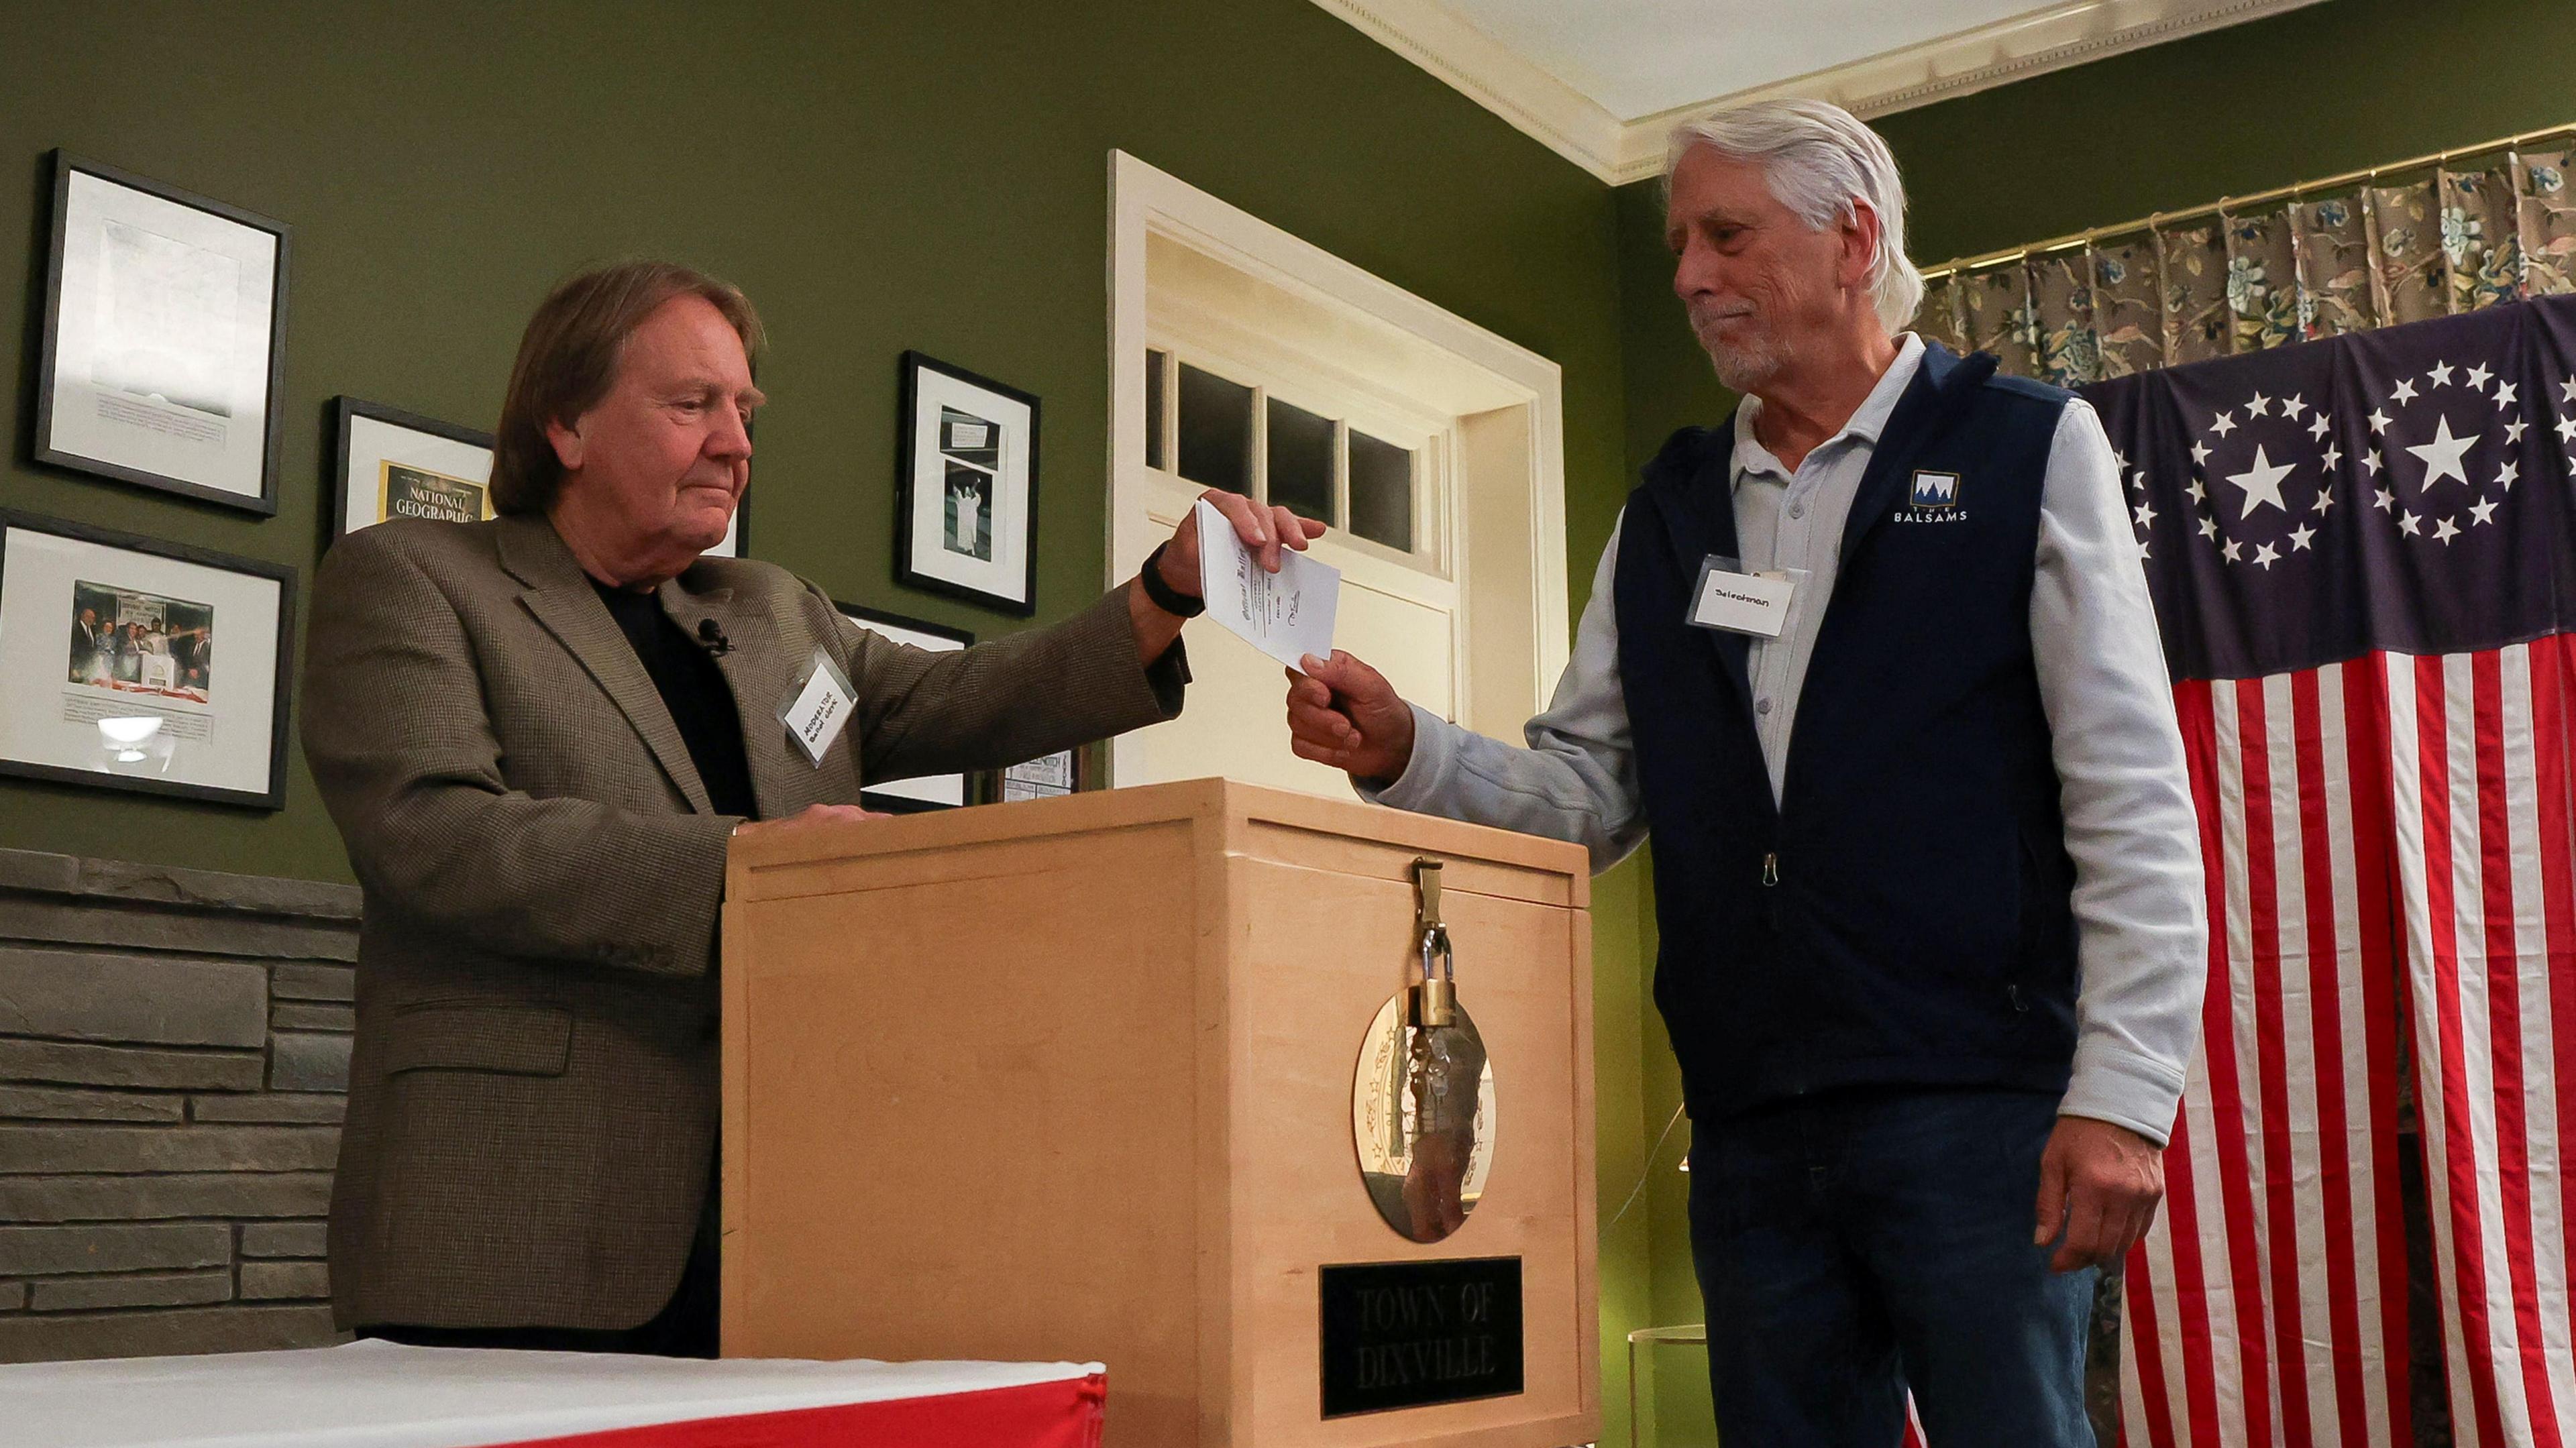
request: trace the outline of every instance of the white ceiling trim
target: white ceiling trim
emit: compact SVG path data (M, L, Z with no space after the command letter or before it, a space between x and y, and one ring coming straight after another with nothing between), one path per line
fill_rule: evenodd
M1610 110L1432 0L1317 0L1318 4L1603 180L1616 183L1611 171L1623 145L1626 124Z
M1759 99L1798 96L1830 100L1866 119L1967 94L2135 49L2313 4L2320 0L2076 0L1836 67L1626 120L1457 16L1436 0L1315 0L1321 5L1610 185L1624 184L1659 174L1670 129L1694 115Z

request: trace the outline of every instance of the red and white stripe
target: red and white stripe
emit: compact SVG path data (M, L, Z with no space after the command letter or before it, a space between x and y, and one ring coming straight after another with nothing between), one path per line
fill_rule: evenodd
M2167 1164L2167 1207L2127 1264L2122 1380L2126 1436L2157 1448L2313 1448L2406 1443L2403 1243L2395 1163L2394 969L2384 887L2388 826L2382 750L2384 712L2368 670L2332 666L2259 680L2182 683L2176 695L2200 813L2212 927L2202 1049L2191 1066Z
M2569 1220L2559 1166L2568 1108L2557 1081L2576 1060L2576 922L2576 888L2571 888L2568 747L2571 641L2561 636L2491 652L2437 657L2384 656L2397 892L2402 905L2406 970L2455 1441L2466 1448L2506 1445L2559 1448L2576 1438L2576 1370L2569 1349Z
M2167 1161L2167 1206L2127 1264L2121 1364L2124 1437L2153 1448L2395 1448L2412 1441L2407 1384L2405 1254L2396 1154L2400 1016L2411 1026L2454 1439L2463 1448L2576 1448L2576 1344L2571 1344L2570 1259L2576 1259L2576 1212L2566 1198L2561 1143L2576 1132L2576 790L2568 731L2576 724L2576 637L2555 637L2490 652L2437 657L2386 655L2256 680L2182 683L2175 692L2202 828L2212 926L2202 1048L2191 1065Z

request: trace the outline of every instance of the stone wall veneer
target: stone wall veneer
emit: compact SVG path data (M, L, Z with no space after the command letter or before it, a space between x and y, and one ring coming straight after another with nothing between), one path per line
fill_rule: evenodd
M313 1346L338 1340L328 1312L323 1223L346 1091L360 894L352 887L0 850L0 1362Z

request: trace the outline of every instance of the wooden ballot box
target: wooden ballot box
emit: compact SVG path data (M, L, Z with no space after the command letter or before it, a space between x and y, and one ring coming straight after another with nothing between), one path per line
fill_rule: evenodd
M1108 1445L1564 1445L1599 1433L1588 868L1580 847L1359 804L1206 780L826 827L737 843L729 867L723 941L723 1352L732 1356L1070 1360L1106 1363ZM1415 1119L1370 1117L1371 1081L1403 1076L1404 1050L1384 1048L1387 1004L1421 976L1416 861L1435 861L1459 1004L1472 1020L1489 1080L1458 1098L1474 1103L1482 1179L1439 1206L1386 1172L1381 1135ZM1444 1239L1419 1242L1392 1225L1409 1208L1455 1227Z

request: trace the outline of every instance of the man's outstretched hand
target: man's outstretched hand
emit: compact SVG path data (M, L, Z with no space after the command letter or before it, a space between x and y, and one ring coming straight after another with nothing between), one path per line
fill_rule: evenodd
M1412 710L1375 669L1339 649L1327 660L1308 655L1301 661L1305 672L1288 671L1287 716L1296 755L1343 770L1356 779L1390 781L1402 775L1411 757L1415 734Z

